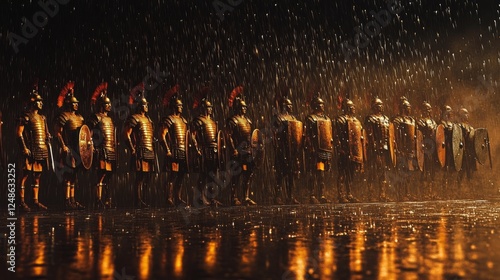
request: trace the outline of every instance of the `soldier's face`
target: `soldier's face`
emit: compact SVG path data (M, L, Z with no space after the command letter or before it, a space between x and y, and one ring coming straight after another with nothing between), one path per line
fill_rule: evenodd
M324 112L324 105L325 104L321 103L316 106L318 107L316 107L319 112Z
M412 114L411 113L411 107L407 106L408 107L404 107L403 110L403 114L408 115Z
M469 113L462 113L461 115L462 121L468 121L469 119Z
M106 112L110 112L111 111L111 107L112 107L110 102L107 102L106 104L105 102L104 109Z
M176 112L178 113L182 113L183 109L183 105L182 104L178 104L176 107Z
M36 108L39 110L41 110L43 106L43 101L39 100L37 101L36 102Z
M241 114L245 115L247 111L247 106L242 106L241 110Z
M375 104L374 106L374 109L376 113L382 113L383 111L383 104L377 103L379 104Z
M78 111L78 107L79 105L78 104L80 103L75 102L73 103L72 104L72 110L74 111Z
M354 105L349 105L348 110L350 114L355 114L356 110Z
M206 114L208 115L212 115L213 111L213 107L211 106L210 106L206 108Z
M293 109L292 104L286 104L286 108L287 112L291 113Z
M142 106L142 111L146 113L149 111L148 104L144 104L140 106Z

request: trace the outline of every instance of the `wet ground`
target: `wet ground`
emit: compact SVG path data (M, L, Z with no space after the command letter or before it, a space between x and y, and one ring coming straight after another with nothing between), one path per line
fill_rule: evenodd
M30 213L16 216L16 273L7 271L5 259L7 253L2 253L1 274L9 278L90 279L330 279L496 279L500 273L500 200L455 200L409 203L374 203L285 206L270 206L191 209L112 210L104 212L53 212L45 214ZM1 235L2 248L8 248L7 232Z

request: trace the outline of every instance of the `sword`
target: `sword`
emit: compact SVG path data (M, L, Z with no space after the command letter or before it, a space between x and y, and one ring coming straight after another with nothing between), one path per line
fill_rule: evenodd
M158 142L159 142L157 138L154 138L153 140L155 148L154 154L155 158L155 173L158 174L160 173L160 168L158 156L157 152L159 148L158 146Z

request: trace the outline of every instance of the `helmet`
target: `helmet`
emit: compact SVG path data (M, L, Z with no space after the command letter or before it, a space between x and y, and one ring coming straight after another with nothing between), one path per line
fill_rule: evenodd
M400 108L402 109L411 108L411 105L407 98L403 96L403 97L400 98L401 103L400 104Z
M372 101L372 108L379 105L383 105L383 104L382 100L377 97L375 97Z
M201 106L202 108L206 108L213 107L213 106L209 100L205 98L204 97L201 101Z
M350 108L355 106L352 100L348 99L344 99L342 103L342 110L345 112L347 112L349 109Z
M43 98L37 93L39 92L33 91L30 95L30 102L33 103L37 101L43 101Z
M431 104L426 101L425 100L422 104L422 108L423 108L427 110L433 109L432 108Z
M462 107L459 111L459 114L462 116L466 114L469 114L468 110L466 108Z
M66 104L79 103L78 99L75 97L73 93L69 93L66 95L65 102Z

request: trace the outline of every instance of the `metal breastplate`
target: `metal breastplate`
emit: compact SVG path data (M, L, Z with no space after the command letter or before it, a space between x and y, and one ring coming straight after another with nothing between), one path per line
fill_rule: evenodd
M137 121L138 121L136 129L136 133L137 147L141 149L145 149L146 151L153 152L153 127L152 123L148 117L140 115L136 115Z
M66 123L64 125L65 132L66 138L65 140L67 144L68 145L73 148L73 149L78 150L78 137L79 129L83 126L84 122L84 120L82 116L77 114L73 114L69 112L65 112Z
M243 142L245 142L249 145L251 141L250 139L251 137L252 130L251 123L244 117L238 117L240 116L236 117L237 121L237 129L236 127L237 133L237 141L237 145Z
M184 152L186 149L186 138L187 126L186 124L181 117L174 116L170 116L169 118L171 122L170 126L168 128L169 138L170 144L169 142L170 147L172 150L176 150Z
M425 118L420 121L420 128L423 134L424 138L433 138L434 131L436 130L437 124L433 119L429 118Z
M45 126L45 120L41 115L37 114L29 114L29 121L27 124L28 130L26 131L26 135L28 139L28 147L31 151L35 160L42 160L48 158L48 148L46 140L47 138Z
M400 116L395 121L398 125L398 130L396 139L397 143L397 147L398 151L413 155L415 152L416 142L415 121L413 118L406 116Z
M106 155L109 160L115 160L115 148L116 144L115 141L116 137L115 132L115 128L112 119L108 116L104 115L100 115L101 119L98 125L99 128L102 133L103 138L103 142L99 146L105 150Z
M198 140L198 144L203 147L216 147L217 145L217 126L216 122L211 119L203 117L201 117L197 120L199 121L201 125L198 129L200 130L197 132L201 134Z

